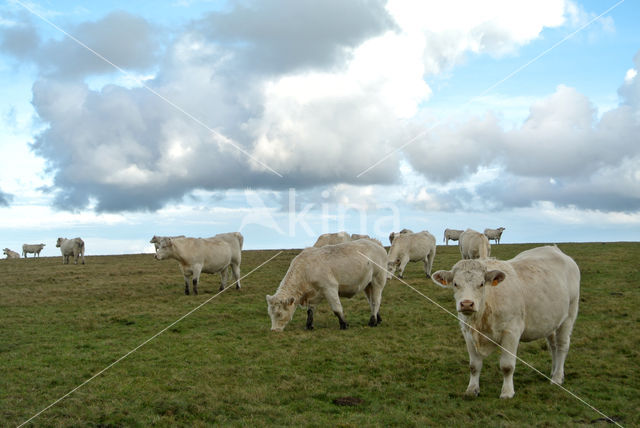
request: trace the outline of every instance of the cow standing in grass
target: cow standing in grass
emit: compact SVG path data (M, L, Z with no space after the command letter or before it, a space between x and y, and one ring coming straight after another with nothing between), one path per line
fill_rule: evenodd
M22 249L22 253L23 257L27 258L27 254L31 253L34 254L34 257L39 257L40 253L46 244L42 243L38 244L23 244Z
M511 398L514 394L513 378L519 341L527 342L546 337L551 352L552 362L551 378L553 383L562 384L564 377L564 363L569 349L571 332L578 313L580 285L580 272L576 262L553 245L526 250L507 262L493 259L462 260L455 264L451 271L441 270L434 273L432 280L438 285L453 289L461 329L465 340L470 361L470 380L466 391L466 395L478 395L480 390L479 379L483 361L498 345L503 349L500 359L500 368L503 374L502 398Z
M472 229L466 229L460 236L459 243L459 247L462 259L468 259L487 258L490 256L491 248L489 241L485 235Z
M418 233L400 233L396 235L389 250L387 259L388 279L390 279L395 272L399 269L399 277L403 279L403 274L408 261L415 262L423 261L424 271L427 278L430 278L431 271L436 252L436 240L434 236L426 230Z
M179 262L185 282L185 294L189 296L189 284L191 279L193 284L193 293L198 295L198 284L201 273L220 273L221 277L220 291L225 289L227 280L228 268L231 264L236 283L236 289L241 289L239 265L232 265L232 259L239 259L239 256L234 254L232 247L225 240L218 238L168 238L162 240L154 258L159 260L174 259Z
M84 256L85 250L85 245L83 240L79 237L70 239L59 237L56 243L56 247L60 248L63 259L63 264L69 264L69 257L73 256L75 265L77 263L80 256L82 260L82 264L85 264Z
M340 300L340 296L350 298L363 290L370 304L371 314L369 325L376 326L382 322L379 311L382 292L386 282L386 252L382 246L368 239L360 240L316 248L307 248L294 258L285 276L281 282L275 294L266 296L272 331L282 331L292 318L297 306L307 306L307 329L313 329L313 316L316 305L325 297L340 323L340 330L348 327Z
M459 241L460 237L460 235L465 231L461 230L451 229L446 228L444 232L443 243L444 241L447 246L449 240L455 241Z
M489 241L494 240L496 244L500 243L501 236L503 232L505 229L504 227L500 227L496 229L493 229L487 228L484 230L484 234L488 239Z

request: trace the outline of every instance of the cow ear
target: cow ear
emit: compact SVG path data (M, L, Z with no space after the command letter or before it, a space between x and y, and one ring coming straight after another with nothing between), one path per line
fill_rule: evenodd
M433 282L437 284L442 287L449 288L453 280L453 273L450 271L440 270L436 272L431 276Z
M295 299L294 297L290 297L286 302L287 305L293 305L295 303Z
M266 301L270 304L274 303L273 302L273 297L275 296L270 295L266 295Z
M485 282L491 284L492 286L496 286L506 278L506 276L504 272L497 270L491 270L493 271L488 271L485 275Z

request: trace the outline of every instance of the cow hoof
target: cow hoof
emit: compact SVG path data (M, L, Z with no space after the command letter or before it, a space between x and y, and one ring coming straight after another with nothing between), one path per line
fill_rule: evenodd
M340 326L340 330L344 330L348 329L348 323L341 323Z
M375 327L377 326L377 322L375 317L373 316L371 316L368 325L371 327Z
M478 388L474 388L472 389L467 389L464 394L465 396L470 397L477 397L479 394L479 390Z
M239 290L241 287L238 283L236 286L236 290Z
M220 286L219 290L222 291L224 290L224 286Z
M426 278L429 279L431 279L431 275L430 274L426 274Z
M311 331L314 330L314 326L312 325L307 325L306 327L306 331L307 330Z

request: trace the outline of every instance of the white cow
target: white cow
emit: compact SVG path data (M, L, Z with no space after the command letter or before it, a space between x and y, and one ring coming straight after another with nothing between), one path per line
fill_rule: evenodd
M500 227L496 229L493 229L487 228L484 230L484 234L489 240L493 240L496 241L496 245L500 243L500 241L502 233L505 229L504 227Z
M77 237L72 239L68 239L59 237L56 243L56 247L60 248L63 259L63 264L69 264L69 257L73 255L75 264L79 263L77 258L82 257L82 264L85 264L84 256L85 250L85 246L84 242L81 238Z
M266 295L272 331L282 331L293 316L297 305L307 306L307 329L313 329L313 314L316 306L324 297L329 303L334 313L338 318L341 330L347 328L340 297L350 298L363 290L370 304L371 314L369 326L376 326L382 322L379 311L382 292L386 283L386 274L384 266L386 259L386 252L383 247L370 240L360 238L360 240L317 248L312 247L304 250L293 259L287 272L274 295Z
M158 260L174 259L179 262L185 282L185 294L189 295L189 283L192 278L194 294L198 294L198 284L201 273L220 273L221 277L220 291L225 289L227 280L228 270L234 256L232 247L224 240L219 238L169 238L161 241L161 245L155 255ZM236 289L240 289L239 265L232 268L236 282Z
M5 257L8 259L18 259L20 258L20 254L16 252L9 249L10 248L7 248L3 249L3 254L7 256Z
M455 241L459 241L460 237L460 236L464 231L462 230L450 229L446 228L444 232L444 235L443 242L445 242L447 246L449 240Z
M317 240L312 247L321 247L327 245L333 245L337 244L351 241L351 236L346 232L343 231L335 233L328 233L320 235Z
M462 259L467 259L488 258L490 255L491 247L486 235L471 229L467 229L460 235L459 244L459 248L461 253Z
M391 232L389 236L389 240L392 245L394 238L400 234L413 233L412 230L404 228L399 232Z
M155 250L156 252L161 245L162 240L170 238L186 237L184 235L170 236L160 236L154 235L149 242L154 244Z
M40 253L46 244L40 243L42 244L23 244L22 249L22 256L26 258L28 253L33 253L35 258L37 256L39 257Z
M395 236L390 247L387 259L388 279L391 279L392 275L399 269L399 277L403 279L403 274L406 266L409 261L414 262L422 261L424 265L424 271L427 278L430 278L431 271L436 252L436 238L426 230L418 233L400 233Z
M484 359L499 345L502 349L500 367L503 374L502 398L511 398L514 394L513 378L519 341L527 342L546 337L551 352L552 362L551 378L553 383L562 384L564 376L564 363L569 349L571 332L578 312L580 281L580 272L576 262L553 245L526 250L507 262L493 259L462 260L455 264L451 271L442 270L435 272L432 279L436 284L453 289L461 328L466 344L470 360L470 380L466 391L466 395L476 395L480 392L479 377Z

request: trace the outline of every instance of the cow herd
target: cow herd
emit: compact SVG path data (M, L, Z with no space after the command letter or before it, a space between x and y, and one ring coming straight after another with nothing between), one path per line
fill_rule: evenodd
M490 239L499 244L504 227L484 231L445 229L444 244L451 240L458 241L461 258L451 269L431 272L436 253L436 238L427 231L413 232L408 229L390 233L388 252L381 242L368 236L343 232L322 234L312 247L305 248L293 260L274 294L265 296L272 331L282 331L291 320L298 305L307 309L306 328L312 331L316 306L325 298L338 320L340 329L348 329L348 324L340 300L364 292L370 306L369 327L381 325L380 309L384 287L395 275L402 279L408 262L423 262L425 277L438 285L453 290L457 315L469 356L471 377L465 394L476 395L480 392L479 379L483 361L495 348L501 348L500 367L503 374L502 398L511 398L514 394L513 379L518 343L546 338L552 360L551 381L560 385L563 381L565 360L569 349L571 332L577 316L580 286L580 272L576 262L555 246L542 246L525 251L510 260L503 261L490 257L491 250ZM240 232L229 232L206 238L195 238L182 236L154 237L149 241L155 245L155 259L160 260L173 259L178 261L184 280L185 294L197 294L201 273L221 274L220 290L225 290L230 269L237 289L241 288L240 277L243 237ZM72 256L75 263L80 259L84 265L84 241L79 238L70 239L58 238L56 245L60 249L65 265ZM24 244L22 255L33 254L38 257L45 244ZM20 258L20 254L5 247L4 254L9 258Z
M476 395L480 392L479 378L484 358L497 348L501 348L500 367L503 374L502 398L514 397L513 377L518 343L546 338L551 353L552 365L550 380L560 385L564 378L564 364L569 348L570 336L578 312L580 273L577 263L555 246L544 246L525 251L506 261L490 258L490 239L498 243L505 228L496 229L485 229L484 234L473 230L445 230L444 241L457 240L462 258L450 269L431 273L436 251L436 239L429 231L413 232L407 229L390 233L389 240L391 245L388 252L381 242L368 236L342 232L322 234L312 247L305 248L293 260L274 294L265 296L272 331L282 331L291 320L298 305L307 309L306 328L312 331L316 306L325 298L338 320L340 329L348 329L348 324L340 300L364 292L370 306L369 326L376 327L382 322L380 311L383 290L388 280L397 275L401 279L408 262L423 262L425 276L439 286L453 290L458 318L469 356L471 377L465 394ZM236 281L236 288L240 288L239 269L243 239L241 233L219 234L211 238L153 237L150 242L156 245L156 260L174 259L179 262L185 280L185 294L189 294L190 281L196 295L200 272L221 273L221 291L226 286L227 272L230 266Z
M81 238L68 239L59 237L56 243L56 247L60 248L63 260L63 264L69 264L69 257L73 257L76 265L79 259L81 259L82 264L85 264L84 255L85 251L84 242ZM42 243L38 244L23 244L22 249L22 257L27 258L27 254L33 254L33 257L39 257L41 252L46 245L47 244ZM7 259L16 259L20 258L20 254L8 248L4 248L3 253Z

